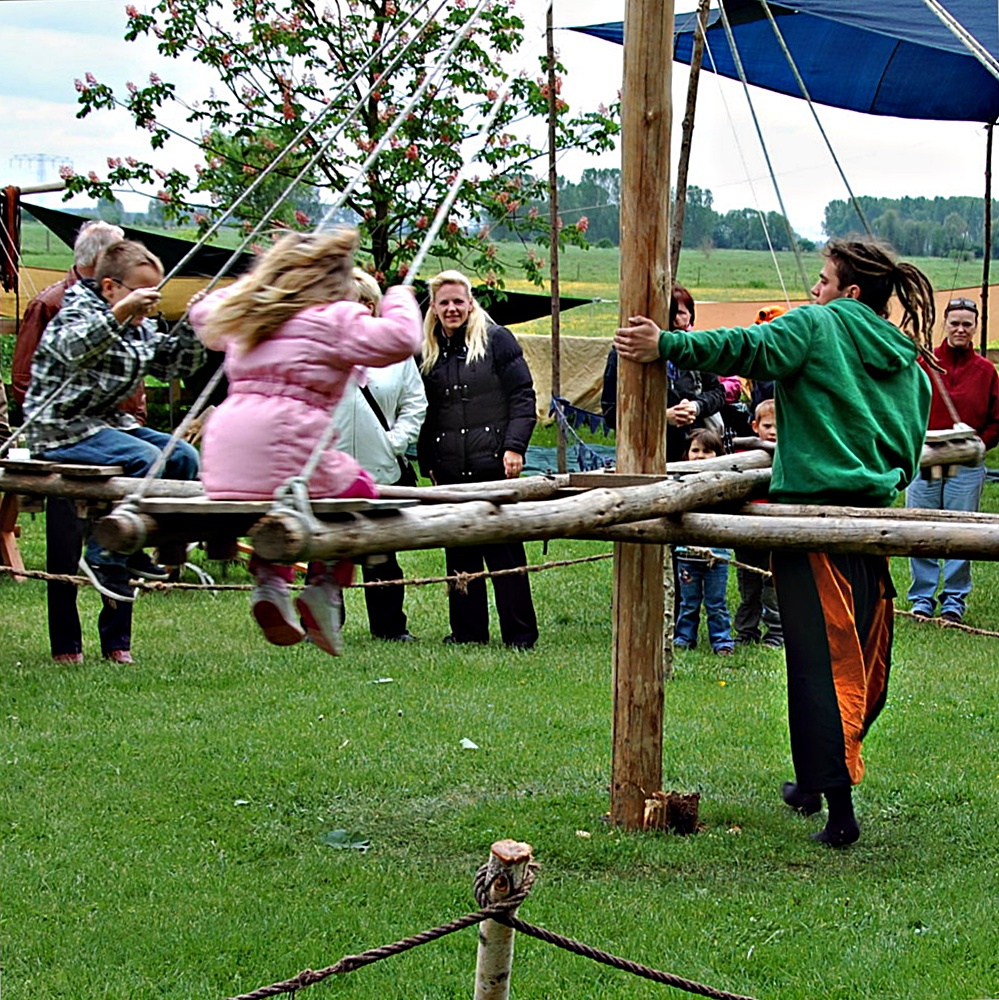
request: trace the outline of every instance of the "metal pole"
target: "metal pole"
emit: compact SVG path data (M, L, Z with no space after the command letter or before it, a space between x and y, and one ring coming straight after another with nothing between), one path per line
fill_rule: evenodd
M987 135L985 177L983 271L981 297L981 314L980 352L983 356L987 356L989 311L988 307L990 266L992 247L992 160L994 123L989 123L986 127Z
M551 387L553 396L561 396L560 295L558 201L556 114L557 110L553 12L554 3L550 3L547 10L546 33L548 69L548 148L550 217L550 270L552 313L551 344ZM562 421L556 420L557 442L557 468L560 473L567 472L566 443Z

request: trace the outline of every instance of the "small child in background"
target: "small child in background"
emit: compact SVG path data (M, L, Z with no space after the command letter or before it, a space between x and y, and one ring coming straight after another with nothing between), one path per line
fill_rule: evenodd
M736 645L748 645L760 643L772 648L783 648L784 638L776 592L772 578L737 564L736 571L740 600L734 620ZM757 405L752 425L753 432L763 441L776 443L777 439L775 401L769 397ZM770 571L770 550L738 547L735 551L736 562L762 570ZM761 619L766 632L761 632Z
M731 655L734 650L726 595L728 576L727 550L710 548L717 560L691 556L685 547L679 546L676 550L680 588L680 607L674 630L674 648L691 649L696 648L702 603L706 614L709 640L715 655ZM686 459L691 461L717 457L724 453L720 436L712 430L700 427L689 434Z
M259 258L253 270L230 287L212 293L193 308L190 319L206 347L226 350L225 368L230 392L206 426L202 450L204 487L212 499L268 500L289 479L301 475L317 442L322 438L356 366L384 367L412 356L422 343L422 318L410 288L394 287L386 293L379 318L358 302L353 270L358 232L344 229L331 233L287 234ZM298 619L293 612L288 588L295 570L254 557L250 566L256 585L251 598L251 611L269 643L289 646L307 637L322 650L334 656L341 652L342 588L352 580L353 564L313 562L309 567L307 585L297 601ZM326 449L308 483L310 497L377 497L372 478L355 459L331 446Z

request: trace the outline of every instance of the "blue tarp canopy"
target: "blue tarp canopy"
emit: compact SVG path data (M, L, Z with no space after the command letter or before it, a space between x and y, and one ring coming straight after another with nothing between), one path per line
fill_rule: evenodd
M999 117L999 82L922 0L800 0L793 6L768 5L814 102L872 114L921 119L993 122ZM748 83L799 98L802 93L759 0L724 0ZM994 0L943 0L947 11L997 59L999 55L999 4ZM707 36L714 65L705 50L703 68L737 80L739 76L718 10L710 15ZM677 15L673 59L690 64L696 14ZM623 22L614 22L571 29L623 44Z

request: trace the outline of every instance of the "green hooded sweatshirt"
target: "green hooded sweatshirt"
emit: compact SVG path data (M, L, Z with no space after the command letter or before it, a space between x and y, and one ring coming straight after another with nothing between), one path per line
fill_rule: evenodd
M683 368L775 380L777 446L769 495L777 502L886 507L916 475L927 426L931 395L929 378L916 362L918 350L905 334L856 299L841 298L824 305L800 306L768 323L750 327L687 332L661 332L659 355Z

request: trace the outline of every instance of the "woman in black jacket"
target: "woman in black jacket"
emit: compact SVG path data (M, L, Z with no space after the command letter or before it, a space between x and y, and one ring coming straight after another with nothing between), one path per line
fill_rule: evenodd
M421 369L429 405L417 448L421 469L436 485L518 478L536 418L536 403L531 374L519 345L508 329L492 323L474 298L468 278L459 271L444 271L429 282L430 304L425 320ZM527 573L493 577L493 586L503 642L512 649L531 649L539 636ZM487 643L490 635L485 581L481 578L470 582L465 593L449 587L450 634L444 640L449 643ZM526 566L526 554L521 541L445 549L447 574L480 572L484 562L490 571Z
M716 375L704 372L681 370L670 364L668 368L667 399L667 462L674 462L682 459L687 450L687 434L691 429L705 427L707 418L720 412L725 404L725 391ZM687 330L693 328L695 313L694 301L689 291L681 285L673 285L669 312L669 330ZM617 387L617 352L613 347L608 356L603 379L601 407L605 421L611 429L616 429Z

